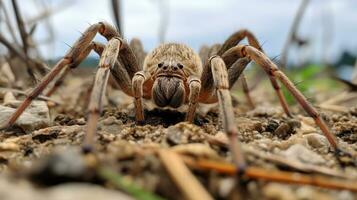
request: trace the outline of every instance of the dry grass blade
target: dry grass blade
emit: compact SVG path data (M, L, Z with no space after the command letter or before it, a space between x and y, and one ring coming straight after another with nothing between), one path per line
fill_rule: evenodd
M25 63L28 67L28 69L30 69L33 71L32 69L37 68L39 72L43 75L47 73L49 70L49 68L43 63L42 62L31 59L26 56L23 51L19 50L14 46L0 33L0 43L2 43L9 51L15 55Z
M141 200L164 200L164 199L150 192L146 191L133 183L131 181L127 180L119 174L114 171L107 168L100 168L98 171L99 175L104 179L108 181L120 189L123 190L131 195L136 199Z
M175 153L168 150L159 150L158 153L161 160L167 171L170 175L173 180L181 191L185 195L186 199L193 200L199 200L203 199L208 200L213 198L205 189L202 185L194 176L186 166L180 156Z
M59 5L58 5L53 8L45 8L41 10L40 11L37 15L31 18L26 20L25 23L28 25L32 25L40 21L44 20L49 17L55 15L55 14L60 12L68 8L73 5L73 1L67 0L59 3Z
M56 105L60 105L63 104L63 103L59 101L49 97L41 95L40 94L37 98L37 99L45 101L50 101L56 104ZM0 91L8 91L16 93L22 95L27 96L27 93L23 91L11 88L4 88L0 87Z
M348 180L334 179L322 176L314 175L307 175L299 173L279 171L274 171L256 167L248 167L245 172L244 175L249 178L263 180L295 184L310 185L317 186L325 188L343 190L349 190L357 192L357 181ZM198 159L196 160L186 156L182 158L186 164L196 169L205 170L214 170L218 172L230 175L236 175L236 168L233 164L202 159Z
M319 108L332 111L344 113L348 113L349 111L349 107L345 105L349 102L353 103L357 98L357 93L352 91L345 91L339 94L338 94L323 102L318 105Z
M30 41L32 41L31 35L28 34L25 27L24 22L21 16L20 10L19 8L16 0L12 0L12 4L14 11L19 30L23 45L23 49L24 55L26 59L25 62L28 68L27 70L34 82L37 82L37 78L34 74L36 67L43 76L46 72L46 68L41 64L37 64L31 59L29 55ZM32 46L33 48L36 46Z
M16 1L17 0L12 0L12 4L14 11L19 30L23 45L23 48L26 55L27 55L28 51L28 35L26 31L24 23L22 19L18 5Z
M293 169L303 172L310 173L316 173L329 176L332 176L340 178L349 178L349 177L334 170L329 168L303 163L296 161L284 158L284 157L276 155L269 153L264 153L251 149L245 149L245 153L247 153L258 157L273 163L280 165L286 166Z
M357 91L357 84L353 82L353 78L351 81L343 79L337 76L333 76L332 78L336 80L341 83L342 83L348 87L350 91Z
M13 42L17 45L19 44L17 40L15 32L11 24L10 18L6 8L3 2L4 1L0 1L0 6L3 11L4 16L4 20L8 30L12 38Z
M309 0L302 0L302 1L294 19L293 23L289 32L289 34L283 48L281 56L281 61L280 59L281 64L281 68L286 68L288 53L289 48L292 43L293 43L295 38L298 31L299 25L303 16L303 15L306 10Z
M335 170L324 167L312 165L310 164L305 164L295 161L291 160L287 160L287 159L278 155L276 155L269 153L263 153L259 151L251 149L243 148L244 153L256 156L260 158L276 164L294 169L302 172L311 173L316 173L324 175L337 177L340 178L347 178L349 177L345 175L340 173ZM206 135L206 137L208 141L211 145L216 145L221 147L228 148L228 144L227 141L223 140L219 140L215 138L210 135Z
M121 24L122 24L120 9L121 4L120 0L112 0L111 2L112 6L112 10L114 18L119 34L123 37L123 32Z
M0 43L1 43L8 48L9 52L10 51L17 56L23 61L26 62L27 58L26 57L23 53L23 52L18 51L1 33L0 32Z
M296 184L311 185L331 189L344 190L348 190L352 191L357 192L357 181L346 180L338 179L334 179L327 177L316 175L306 175L292 172L274 171L253 167L249 167L246 172L246 176L250 178L265 180L280 182L287 183Z
M344 106L334 105L325 104L321 104L317 106L318 108L331 111L343 113L348 113L349 111L348 107Z

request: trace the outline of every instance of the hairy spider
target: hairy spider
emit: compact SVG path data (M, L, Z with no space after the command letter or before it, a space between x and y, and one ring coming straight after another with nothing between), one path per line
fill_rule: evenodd
M287 87L290 92L307 113L313 118L336 152L340 152L336 139L313 106L311 106L302 94L287 77L263 52L253 34L246 30L239 31L230 36L212 56L201 56L205 60L201 60L199 55L186 45L173 43L162 44L146 55L140 46L135 41L130 45L120 37L119 33L111 26L106 23L100 22L89 27L67 53L52 69L26 98L7 122L7 127L12 126L17 119L28 106L62 70L65 70L62 77L57 80L61 81L69 70L76 67L93 50L100 55L99 67L96 75L88 109L87 129L83 149L89 152L93 144L97 126L97 122L100 116L103 98L110 73L123 91L134 98L136 122L145 122L143 99L151 100L159 107L168 107L176 109L184 105L188 105L186 120L192 122L194 118L196 108L199 103L219 103L219 107L224 129L230 140L230 146L234 161L239 170L243 170L246 165L237 137L238 132L234 121L234 117L229 89L232 87L248 63L252 60L262 67L269 77L273 87L277 94L283 109L287 116L291 115L277 80ZM98 32L108 40L108 44L105 45L92 41ZM244 38L248 39L249 45L241 45L237 44ZM59 87L57 82L54 87ZM54 92L54 88L48 93Z

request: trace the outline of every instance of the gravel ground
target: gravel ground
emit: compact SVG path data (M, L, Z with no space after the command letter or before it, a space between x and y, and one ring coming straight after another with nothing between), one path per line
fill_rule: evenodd
M86 81L73 78L53 97L65 103L58 106L49 105L50 124L41 124L37 127L22 126L0 133L0 177L0 199L18 199L18 191L25 191L27 199L49 199L62 199L74 198L72 190L78 195L77 199L132 199L121 190L117 190L93 172L90 167L101 164L109 167L146 190L168 199L182 199L183 195L167 173L154 149L162 148L169 149L180 154L196 158L204 158L221 162L232 162L230 153L225 146L216 144L212 141L226 143L227 139L222 129L222 124L215 107L206 113L202 111L197 116L194 124L183 122L184 114L173 111L166 111L155 109L146 111L146 125L135 125L132 100L116 90L109 90L109 96L106 100L102 115L98 123L98 127L95 159L80 154L80 146L85 132L86 114L85 109L90 79ZM319 174L327 174L357 179L357 169L355 163L357 159L357 107L350 107L347 113L323 111L322 115L331 129L338 137L338 141L342 148L352 154L352 158L344 157L338 162L330 148L328 142L314 123L298 106L293 106L294 119L285 117L279 105L273 104L274 100L267 102L262 99L261 89L252 94L258 106L252 111L243 103L238 103L234 109L236 122L239 132L239 136L249 166L261 167L270 170L280 170L298 172L314 175ZM245 197L251 199L357 199L356 192L326 189L313 186L288 184L259 180L247 179L244 184ZM239 192L235 186L235 179L231 176L212 171L191 169L195 176L215 199L235 199ZM304 171L286 163L299 164L323 171ZM269 91L267 97L274 99L273 93ZM5 106L5 98L1 103Z

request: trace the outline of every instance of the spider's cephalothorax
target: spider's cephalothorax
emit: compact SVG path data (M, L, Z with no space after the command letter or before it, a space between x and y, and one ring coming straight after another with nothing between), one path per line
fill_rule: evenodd
M177 108L184 104L188 104L186 115L186 121L193 122L198 103L214 103L218 102L224 129L228 136L233 159L237 166L239 172L243 174L246 164L238 142L236 125L229 90L239 77L249 62L253 59L268 74L273 87L287 116L291 116L287 104L278 84L278 80L286 87L320 128L336 152L341 153L335 137L329 130L317 111L306 99L302 94L287 77L264 53L260 47L259 43L252 33L246 30L238 31L228 38L217 50L213 48L200 52L200 57L191 49L185 45L172 43L160 45L146 56L141 44L138 40L133 40L130 44L123 40L114 28L106 23L101 22L91 26L85 31L72 48L52 69L50 73L46 75L42 81L27 97L11 117L5 127L12 126L20 115L29 105L62 70L64 72L47 95L51 94L63 79L69 70L77 66L93 49L101 56L88 108L87 130L83 149L87 151L92 148L96 131L106 87L110 74L123 91L134 98L136 122L145 122L142 99L152 99L155 104L160 107L166 107ZM98 32L108 40L108 44L105 45L92 41ZM244 38L248 39L249 45L238 45ZM263 176L269 177L269 174Z
M190 76L201 78L202 70L202 65L199 56L190 48L181 44L169 43L160 45L147 55L145 59L143 69L149 72L153 83L151 92L151 96L155 104L160 107L166 107L177 108L188 101L185 95L189 93L189 88L187 80ZM146 83L150 84L150 81ZM149 95L143 95L148 97Z

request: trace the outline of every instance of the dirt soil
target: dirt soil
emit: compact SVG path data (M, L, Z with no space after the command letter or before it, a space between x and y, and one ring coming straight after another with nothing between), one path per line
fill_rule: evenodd
M196 118L194 124L183 122L184 113L154 109L146 111L146 123L142 125L135 125L132 99L116 90L110 89L98 125L95 157L80 154L80 148L86 129L86 107L91 78L83 79L73 77L52 97L63 103L54 107L50 102L51 125L28 133L18 127L0 133L0 199L16 199L19 191L23 191L26 199L45 199L53 195L58 199L67 195L69 184L74 193L86 195L77 198L95 199L100 192L105 193L101 198L110 199L109 194L122 195L123 199L130 198L125 191L118 189L90 169L98 165L109 167L137 185L166 199L181 199L185 197L170 177L156 153L156 149L165 148L192 158L203 158L221 162L232 162L230 153L226 145L227 139L222 129L222 124L215 106L205 114L199 113ZM235 119L239 132L239 137L249 166L255 166L270 170L278 170L299 172L310 175L333 175L357 180L357 169L355 163L357 159L357 107L351 107L348 113L333 112L322 110L322 116L333 132L337 135L339 143L343 149L351 153L352 157L344 157L338 162L326 139L314 122L297 106L292 107L294 119L286 118L279 106L272 90L258 89L252 93L258 107L252 110L245 104L244 98L239 98L234 107ZM191 169L195 176L215 199L235 199L239 193L249 199L357 199L357 194L346 190L335 190L305 185L298 185L251 179L242 180L244 187L238 192L233 176L211 170ZM308 166L316 170L297 169L296 165Z

